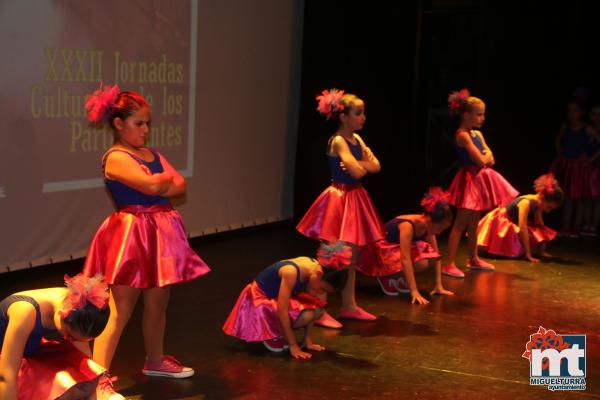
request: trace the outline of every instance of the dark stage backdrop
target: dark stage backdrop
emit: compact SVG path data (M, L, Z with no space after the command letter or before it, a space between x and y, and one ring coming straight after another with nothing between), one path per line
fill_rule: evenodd
M0 101L0 266L2 272L84 256L95 230L113 208L101 184L100 157L113 140L110 133L88 127L84 111L85 95L98 87L100 82L142 92L153 107L153 127L149 145L159 149L188 180L187 199L178 205L190 236L195 236L290 218L292 214L294 153L298 109L303 5L300 0L153 0L27 1L11 0L0 3L0 37L2 94Z
M418 211L419 199L428 186L435 184L447 187L458 167L452 141L454 131L447 114L446 102L449 92L465 87L487 103L486 120L482 130L496 157L496 169L522 192L530 192L533 179L547 171L554 156L554 139L563 120L566 103L578 87L587 87L588 97L597 94L600 65L595 55L600 36L597 26L598 2L578 1L543 2L535 1L454 1L378 2L325 2L309 1L305 2L301 101L297 156L295 217L299 219L330 180L325 155L326 140L336 129L335 124L328 124L316 113L314 96L324 89L334 87L353 92L366 101L367 122L361 134L382 163L382 173L366 178L364 182L384 220L397 214ZM558 218L561 212L554 212L549 219Z

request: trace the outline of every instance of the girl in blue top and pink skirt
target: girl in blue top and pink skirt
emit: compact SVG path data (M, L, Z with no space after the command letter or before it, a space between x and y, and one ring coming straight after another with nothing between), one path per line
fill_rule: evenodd
M355 282L356 264L359 248L383 239L385 235L382 222L367 192L363 187L361 179L369 173L378 173L380 169L379 161L356 132L362 128L366 120L364 101L354 95L333 89L324 91L316 98L319 102L318 111L328 119L336 119L340 122L338 129L329 139L327 153L332 180L331 185L325 189L312 205L297 226L298 231L308 237L329 243L342 241L352 248L353 255L349 270L347 283L342 293L342 309L339 317L363 320L376 320L375 316L358 307L355 296ZM343 326L327 313L317 323L322 326L337 328Z
M504 207L496 208L481 219L478 225L477 238L478 246L484 249L488 253L508 257L518 257L525 256L530 262L539 262L539 259L532 255L533 250L539 250L540 256L550 258L550 254L546 252L546 244L555 238L557 233L545 225L541 213L552 211L562 203L564 197L563 192L552 174L548 174L539 177L534 184L535 193L518 197Z
M468 237L468 260L466 264L468 268L490 271L495 270L493 265L480 259L477 252L477 225L482 211L492 209L498 206L505 205L513 199L519 193L500 174L491 168L495 163L495 159L482 134L479 130L485 120L485 104L481 99L471 96L466 88L460 91L451 93L448 99L451 116L457 119L459 123L459 127L455 135L455 145L462 166L454 178L448 190L450 194L450 199L449 203L457 208L456 218L449 237L447 249L447 255L442 267L442 273L448 276L462 278L465 274L455 266L455 259L459 243L466 230Z
M113 128L114 144L105 154L102 161L102 171L105 183L116 206L117 210L103 222L94 237L85 262L84 273L88 275L103 274L111 288L111 314L106 330L96 339L94 347L94 360L109 370L120 337L140 295L145 299L142 326L146 355L142 373L146 375L179 378L189 377L194 374L193 369L184 366L172 356L164 354L163 346L166 321L166 312L172 285L192 280L209 272L209 268L189 246L180 214L171 206L169 198L184 195L186 188L185 180L157 150L146 147L146 141L150 133L151 115L150 107L144 98L136 92L120 91L116 85L103 91L102 87L92 95L86 105L90 122L98 124L108 124Z

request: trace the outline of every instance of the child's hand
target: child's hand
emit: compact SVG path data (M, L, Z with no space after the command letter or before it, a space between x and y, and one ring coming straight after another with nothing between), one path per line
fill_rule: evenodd
M437 287L429 293L432 295L438 294L441 295L453 295L454 293L454 292L447 290L440 286L438 287Z
M429 303L429 301L422 297L418 291L411 291L412 300L411 303L413 304L415 303L425 305Z
M302 351L297 344L290 346L289 351L293 358L300 359L308 359L312 357L310 353Z
M318 344L312 343L308 344L305 344L305 348L308 350L320 351L324 351L325 349L325 347Z
M339 165L341 166L339 167L343 170L341 171L347 172L347 168L346 168L344 163L342 160Z

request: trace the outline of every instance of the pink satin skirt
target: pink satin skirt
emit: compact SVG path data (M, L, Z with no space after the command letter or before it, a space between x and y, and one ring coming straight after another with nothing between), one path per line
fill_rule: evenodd
M405 270L401 260L400 244L396 243L392 243L384 240L363 247L360 250L357 266L357 270L366 275L379 277L392 275ZM413 264L424 259L438 259L442 256L426 241L419 240L411 244L411 259Z
M518 192L507 180L494 170L486 167L482 168L474 166L463 166L457 173L452 182L448 190L450 194L450 204L458 208L482 211L505 205L517 196Z
M386 233L380 218L366 190L360 185L348 185L334 183L323 191L312 205L299 223L296 228L302 234L313 239L331 242L338 240L361 246L383 239Z
M124 285L136 288L154 288L189 281L208 273L210 269L189 246L180 213L168 205L148 206L127 206L110 215L101 225L94 237L86 258L84 273L89 276L100 273L105 276L108 284L115 285Z
M506 213L506 209L502 207L494 210L485 215L479 222L477 232L477 244L491 254L499 255L507 257L519 257L525 254L525 249L520 240L518 235L520 228L509 219ZM557 233L552 229L545 226L539 226L528 223L528 229L529 241L532 246L551 241L555 238Z
M236 303L222 328L225 333L248 342L254 342L267 340L282 336L284 335L280 325L280 321L277 312L277 299L268 298L255 281L245 287L239 296ZM292 326L303 310L313 310L317 308L322 308L327 304L323 301L306 293L302 292L290 299L288 315L292 324Z
M99 377L107 371L68 342L48 341L42 338L42 343L37 351L32 355L23 357L18 374L18 400L54 400L67 392L71 393L75 392L79 394L81 398L86 398L95 393Z

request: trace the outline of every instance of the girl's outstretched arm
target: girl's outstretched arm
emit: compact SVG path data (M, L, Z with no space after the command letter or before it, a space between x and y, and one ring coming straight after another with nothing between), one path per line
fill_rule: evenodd
M518 208L518 221L519 231L518 235L521 242L525 250L525 255L528 260L532 262L539 262L540 260L532 256L531 251L529 239L528 224L528 217L530 206L530 200L526 199L519 202L517 206Z
M472 141L469 133L465 131L462 131L457 134L456 139L457 145L464 148L468 152L469 156L473 162L475 162L477 166L482 167L486 166L492 161L488 154L482 154Z
M18 388L17 384L18 374L26 343L30 334L34 328L36 317L36 311L33 305L27 302L19 301L9 306L8 313L9 320L1 350L0 363L0 374L5 378L5 396L2 400L17 400L18 396Z
M455 294L451 291L450 291L443 288L441 270L442 272L441 263L441 259L437 259L435 262L435 284L434 289L429 293L432 295L436 294L449 295ZM432 247L435 251L439 253L439 248L438 248L436 236L432 234L427 236L426 240Z
M294 286L297 278L297 272L295 267L291 265L287 265L280 268L279 272L281 279L280 289L277 301L277 312L280 324L286 340L289 345L289 350L292 357L305 359L311 357L311 354L303 351L299 347L294 334L289 315L289 305L292 292Z
M404 273L407 284L410 290L412 299L410 303L427 304L430 302L422 297L418 290L415 277L414 268L411 257L411 249L414 232L413 226L408 222L401 222L399 225L399 237L401 257L401 261L404 268Z

